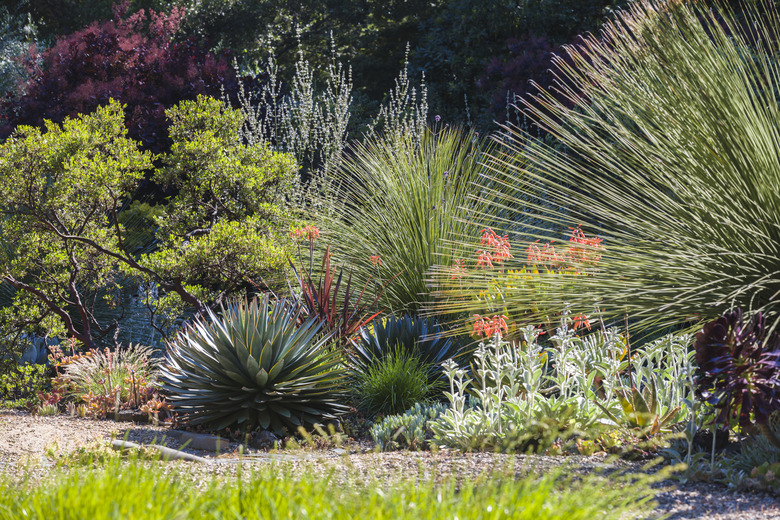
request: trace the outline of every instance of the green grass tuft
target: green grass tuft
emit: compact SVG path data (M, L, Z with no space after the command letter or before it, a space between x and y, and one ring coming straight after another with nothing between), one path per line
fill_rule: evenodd
M324 519L371 518L376 520L429 519L512 519L554 520L646 518L653 505L648 476L630 480L625 477L614 477L611 483L602 477L590 475L579 479L564 477L558 472L516 480L508 474L492 474L474 479L446 480L439 485L428 479L405 479L391 482L372 479L344 484L344 472L332 472L330 476L296 475L276 467L240 472L237 477L214 476L199 480L164 465L113 461L100 468L55 471L42 482L0 474L0 519L125 519L129 520L298 518Z

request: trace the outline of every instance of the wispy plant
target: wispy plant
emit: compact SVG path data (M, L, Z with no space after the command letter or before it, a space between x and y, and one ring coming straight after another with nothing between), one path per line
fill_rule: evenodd
M362 283L372 277L380 283L395 277L387 286L381 303L395 312L416 311L432 300L431 287L427 282L427 271L435 264L450 266L458 259L457 252L442 240L453 240L466 234L476 234L480 229L471 216L487 211L487 201L476 181L486 172L481 160L492 146L475 135L456 128L441 128L424 131L421 138L408 132L396 137L389 134L352 146L352 155L337 172L330 186L330 197L334 205L328 212L317 217L323 228L335 240L331 246L337 256L353 264L356 279Z
M338 165L347 142L347 133L351 110L353 84L350 69L337 60L334 47L321 85L317 81L317 72L306 58L300 44L294 75L289 81L286 89L283 79L279 77L277 64L271 55L265 63L257 64L247 72L260 84L256 90L241 88L237 98L246 116L246 122L241 132L242 138L251 143L268 141L280 151L292 153L300 164L312 174L316 171L329 172Z
M506 231L520 229L525 215L533 214L539 224L522 228L531 240L551 238L547 230L563 230L583 224L583 228L602 237L604 248L597 275L578 277L576 286L549 283L541 310L569 303L588 312L596 302L606 314L672 322L694 317L713 317L736 305L764 313L772 329L780 318L780 248L780 153L779 104L780 66L774 57L780 53L780 13L767 1L746 4L741 19L719 1L712 10L703 3L674 0L638 0L605 26L600 36L587 36L580 45L568 48L569 60L557 59L558 93L545 92L524 108L530 119L558 140L557 148L534 140L515 128L515 151L522 150L528 163L519 166L509 163L510 154L497 155L491 181L508 188L500 193ZM508 260L506 274L494 273L507 307L527 308L539 294L530 295L511 282L510 271L524 267L526 259ZM485 285L475 277L464 295ZM478 307L471 301L457 310L474 310ZM467 241L462 250L474 248ZM494 219L492 211L482 218Z
M407 43L404 66L395 82L395 87L388 94L385 103L381 106L376 118L370 123L367 135L372 138L382 134L396 138L404 136L412 136L419 141L426 127L428 115L427 89L423 70L419 89L411 84L408 75L409 63L408 59L409 47Z

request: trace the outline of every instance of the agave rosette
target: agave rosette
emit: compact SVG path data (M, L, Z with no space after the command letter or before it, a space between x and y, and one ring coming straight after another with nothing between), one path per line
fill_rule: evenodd
M221 318L210 311L207 319L199 318L169 343L167 361L161 378L172 402L188 423L218 429L236 425L246 429L260 427L282 433L333 419L347 409L340 402L343 373L340 352L326 348L330 336L320 334L321 324L315 319L305 320L298 326L301 309L284 300L272 301L267 295L251 302L240 301L223 309Z

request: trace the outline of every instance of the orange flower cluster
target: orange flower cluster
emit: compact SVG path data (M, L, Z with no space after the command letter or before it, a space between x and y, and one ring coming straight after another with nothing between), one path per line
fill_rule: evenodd
M454 259L451 270L452 274L450 279L458 279L463 277L466 273L466 268L465 259L462 258L458 259Z
M491 318L474 314L475 322L472 334L479 337L484 338L492 337L497 334L500 335L503 333L508 335L508 327L506 321L507 317L504 315L495 315Z
M508 235L499 236L490 228L482 229L481 245L489 247L477 251L477 268L494 268L494 263L500 265L506 258L514 258L509 251L511 246L509 242Z
M375 267L382 265L382 260L380 255L378 254L374 254L369 257L369 260L371 264Z
M588 316L584 315L573 316L573 330L584 327L590 330L591 324Z
M293 240L297 241L303 239L310 241L320 238L320 230L316 226L310 225L303 228L295 229L290 232L290 236Z
M596 266L601 258L602 239L595 237L587 237L582 230L580 224L575 228L571 228L572 234L569 240L569 249L562 253L557 252L554 245L554 241L549 242L540 248L537 240L526 249L528 255L527 260L528 264L544 266L549 271L564 269L567 265L574 266L575 270L579 271L581 267L589 265Z

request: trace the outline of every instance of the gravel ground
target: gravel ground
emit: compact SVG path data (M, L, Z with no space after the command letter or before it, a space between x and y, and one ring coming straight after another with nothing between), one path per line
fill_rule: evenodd
M609 462L598 456L589 457L577 456L560 457L495 455L486 453L464 454L448 450L433 452L403 452L375 453L366 445L351 444L342 448L293 450L275 454L256 453L247 457L253 465L286 464L294 470L303 467L327 472L331 469L349 467L354 474L381 479L395 478L399 475L434 475L438 478L475 476L485 471L510 465L520 471L530 470L543 471L565 464L583 472L601 469L639 469L639 465L625 461ZM47 467L46 451L56 443L56 451L64 453L93 442L106 442L113 436L142 444L158 442L166 436L166 427L62 416L48 417L33 416L25 412L2 410L0 414L0 469L11 468L24 461L41 462L38 471L45 472ZM698 519L727 520L780 520L780 497L765 494L730 490L723 485L700 482L682 484L675 481L664 481L659 485L665 489L657 496L659 516L666 514L670 520ZM185 468L197 478L217 474L233 474L236 469L238 443L232 443L229 452L219 457L216 464L177 462L166 463L172 468ZM213 459L215 454L183 448L187 452ZM164 443L173 448L182 448L177 440L168 437Z

